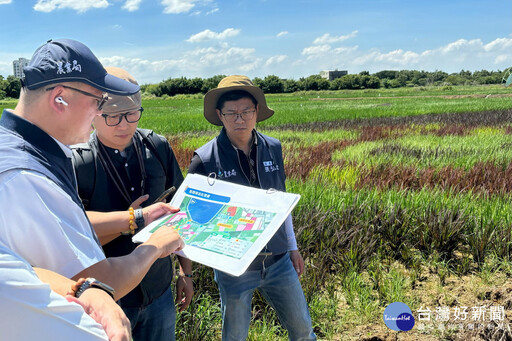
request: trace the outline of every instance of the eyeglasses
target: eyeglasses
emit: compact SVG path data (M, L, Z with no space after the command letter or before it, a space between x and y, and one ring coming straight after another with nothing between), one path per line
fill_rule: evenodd
M251 110L246 110L238 113L234 112L230 113L221 113L228 122L235 122L238 117L245 121L250 120L253 118L256 111L256 109L249 109Z
M106 126L115 126L120 124L123 118L124 117L128 123L135 123L139 121L144 110L142 107L138 110L133 112L129 112L122 114L104 114L100 115L105 119Z
M82 94L96 99L98 103L97 110L101 111L104 105L108 100L109 98L107 93L103 93L102 96L98 96L83 90L68 86L64 85L59 85L61 86L68 89L73 90ZM46 91L50 91L56 88L56 86L48 88L47 87Z

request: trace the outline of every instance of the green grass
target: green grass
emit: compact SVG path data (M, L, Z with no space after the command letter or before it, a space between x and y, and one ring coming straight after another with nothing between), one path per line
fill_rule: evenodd
M506 167L512 159L512 149L505 146L512 145L512 135L506 134L503 128L480 128L469 132L468 136L456 136L452 135L440 136L429 134L413 134L402 137L376 141L367 141L333 153L333 161L342 160L360 162L369 166L386 165L415 166L419 168L433 167L438 168L450 166L467 170L479 162L491 162Z
M302 194L301 200L295 210L307 210L311 207L317 207L325 211L337 211L348 205L361 207L377 204L385 209L398 205L412 211L423 212L427 204L437 210L445 209L456 210L463 208L468 216L477 217L487 224L502 222L507 223L512 223L512 196L475 196L472 192L454 193L445 191L424 189L419 191L390 190L386 191L380 191L376 189L368 188L356 190L341 190L339 186L329 182L327 178L320 177L307 181L288 180L287 185L287 191Z

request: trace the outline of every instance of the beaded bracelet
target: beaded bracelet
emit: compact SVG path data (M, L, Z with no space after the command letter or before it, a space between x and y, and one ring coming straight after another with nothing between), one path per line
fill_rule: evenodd
M130 216L129 221L129 225L130 233L133 235L135 232L136 227L135 222L135 218L134 209L133 207L129 207L129 212Z

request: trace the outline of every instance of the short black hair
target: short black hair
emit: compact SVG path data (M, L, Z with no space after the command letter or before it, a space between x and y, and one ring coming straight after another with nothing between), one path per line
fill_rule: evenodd
M223 94L218 98L216 109L221 110L225 103L225 102L230 101L236 101L243 98L248 98L252 101L255 106L258 104L254 96L248 92L243 90L235 90Z

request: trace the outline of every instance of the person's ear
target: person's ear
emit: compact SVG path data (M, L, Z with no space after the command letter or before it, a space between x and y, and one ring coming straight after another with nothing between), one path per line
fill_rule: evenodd
M222 115L220 110L218 109L216 109L217 117L218 115L219 121L220 119L222 123Z
M62 94L62 87L58 86L51 90L51 91L47 100L50 106L53 110L57 112L61 112L65 111L69 104L63 99Z
M68 106L68 103L66 101L65 102L61 96L59 96L55 98L55 102L58 103L62 104L66 106Z

